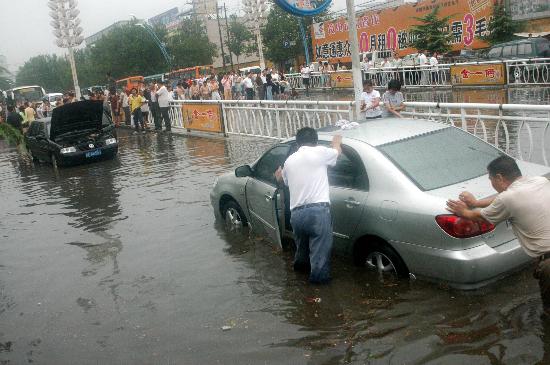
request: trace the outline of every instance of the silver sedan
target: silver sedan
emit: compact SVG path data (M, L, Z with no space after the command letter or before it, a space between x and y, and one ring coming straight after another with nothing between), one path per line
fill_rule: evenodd
M530 260L520 246L509 225L505 223L496 226L478 223L451 215L445 208L447 198L456 198L461 191L468 190L478 197L486 197L494 194L486 172L486 165L504 152L462 130L445 124L421 120L403 119L387 119L361 123L357 129L343 130L332 127L319 131L319 143L328 146L335 132L343 135L343 152L334 168L328 170L329 177L335 253L352 257L355 264L365 266L379 272L405 277L411 274L429 280L446 283L454 287L468 289L482 286L526 265ZM270 148L254 164L242 166L218 178L211 193L211 200L216 216L232 227L248 225L267 236L278 246L292 236L288 203L288 189L277 186L273 173L296 148L295 140L289 139ZM549 167L517 161L524 175L550 175Z

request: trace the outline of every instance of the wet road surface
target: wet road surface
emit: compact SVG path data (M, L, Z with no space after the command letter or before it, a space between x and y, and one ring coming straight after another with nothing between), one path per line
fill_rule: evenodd
M249 232L227 232L214 220L208 194L217 175L256 158L271 142L234 138L228 140L164 135L132 135L120 131L120 154L116 160L59 170L57 175L48 164L32 164L15 149L0 142L0 364L449 364L550 364L550 322L544 322L537 285L529 268L480 290L464 292L420 281L381 281L376 274L352 266L350 259L336 258L333 265L333 282L326 286L310 286L305 276L292 272L291 252L275 252L267 242Z

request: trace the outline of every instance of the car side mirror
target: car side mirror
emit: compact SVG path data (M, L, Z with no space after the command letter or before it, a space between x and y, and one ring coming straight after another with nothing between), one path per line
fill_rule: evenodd
M235 176L238 177L247 177L251 176L253 172L250 166L248 165L244 165L235 169Z

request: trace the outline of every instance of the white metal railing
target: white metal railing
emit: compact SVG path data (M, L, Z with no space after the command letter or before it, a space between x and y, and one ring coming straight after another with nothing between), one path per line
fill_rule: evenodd
M363 79L372 79L377 86L386 86L390 79L399 79L404 87L452 87L450 71L451 66L485 65L490 64L504 64L506 71L506 80L507 84L512 86L531 85L546 85L550 84L550 58L534 58L532 59L524 59L497 61L487 61L469 62L450 64L439 64L435 66L427 65L422 66L418 65L397 67L371 68L367 70L362 70ZM318 72L312 72L310 75L310 88L314 89L319 88L330 88L335 86L331 84L330 75L336 71L332 71L323 74ZM294 73L285 75L291 86L297 89L304 89L301 73ZM337 72L347 72L351 74L351 70Z
M508 75L508 85L531 85L550 84L550 58L545 58L541 59L506 60L505 62L507 75Z
M455 125L494 145L507 153L523 160L549 165L550 157L550 105L498 104L456 103L405 102L406 110L400 113L405 117L425 119ZM363 117L355 118L355 102L349 101L267 101L263 100L191 101L176 100L171 102L170 114L174 128L183 128L182 103L221 104L225 134L241 135L277 139L292 137L298 129L306 126L317 128L333 125L340 119L355 120Z
M461 128L492 144L503 151L520 159L533 162L549 165L550 143L550 105L500 104L454 103L441 103L415 102L413 103L404 103L407 107L402 115L411 117L431 120L451 124Z

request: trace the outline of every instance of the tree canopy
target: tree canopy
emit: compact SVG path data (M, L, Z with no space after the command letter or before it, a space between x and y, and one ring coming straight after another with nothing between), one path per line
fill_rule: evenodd
M169 66L152 36L142 27L135 23L117 27L105 35L92 45L84 48L75 50L75 60L80 86L102 85L106 83L106 77L108 73L115 79L138 75L145 76L162 73L169 71ZM168 35L164 28L155 28L154 32L168 50L174 68L211 64L216 53L216 45L208 41L207 33L199 20L186 19L174 34ZM17 84L37 84L52 92L64 91L72 89L73 85L69 62L65 57L52 54L32 57L19 69L16 76Z
M253 41L254 37L251 31L243 24L238 21L236 16L232 16L229 25L229 39L227 44L229 51L235 55L237 59L237 67L239 63L239 56L252 53L251 41Z
M266 57L277 64L282 64L288 60L304 54L301 38L299 23L299 19L283 10L278 6L272 6L267 17L267 22L261 31Z
M438 5L433 11L423 17L415 17L415 19L422 23L411 28L411 33L414 39L411 45L418 50L425 50L432 52L445 53L451 49L452 34L444 30L448 28L448 22L451 16L447 16L442 18L438 17L439 9Z
M173 65L176 69L198 65L208 65L213 63L213 59L217 54L217 46L213 43L209 41L205 27L198 19L190 18L183 20L180 26L174 34L167 37L167 47L173 58Z
M521 31L524 27L524 23L513 21L511 17L507 12L503 3L495 3L493 11L493 16L490 20L487 27L489 34L483 38L486 41L492 45L495 44L509 41L518 38L513 34Z

